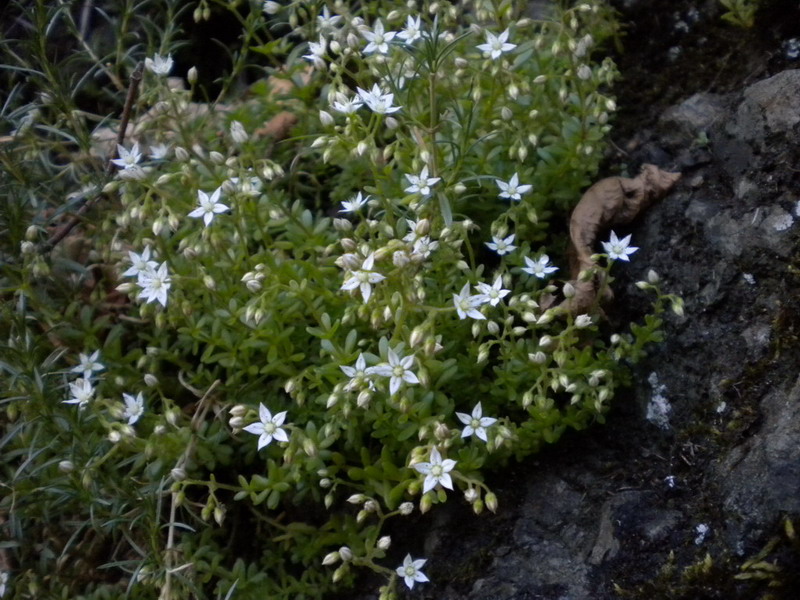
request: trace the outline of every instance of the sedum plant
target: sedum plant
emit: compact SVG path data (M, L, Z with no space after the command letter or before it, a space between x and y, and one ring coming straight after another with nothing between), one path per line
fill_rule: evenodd
M147 58L134 121L116 152L106 124L73 109L83 137L68 149L86 160L69 169L37 164L32 152L52 157L54 124L69 132L72 124L58 106L22 106L4 118L19 124L3 152L4 165L21 164L3 183L19 197L3 274L4 312L2 447L5 593L11 597L160 598L321 598L367 569L385 576L381 599L442 575L423 555L419 540L391 541L403 522L447 502L468 502L476 513L499 510L499 500L485 482L486 474L558 440L565 431L601 422L616 391L627 379L626 362L638 360L646 344L660 339L661 312L679 299L661 293L654 272L638 285L653 294L653 313L627 331L612 332L601 311L573 315L557 305L572 294L562 221L597 171L615 102L608 94L617 72L597 48L615 30L610 10L601 2L570 3L534 20L513 2L477 0L454 3L232 2L228 7L242 25L242 41L218 101L197 103L199 64L178 81L171 52L176 5L167 4L159 43L115 54L114 73L131 73L138 60ZM35 174L56 171L76 201L98 201L80 233L66 238L84 249L70 258L63 244L48 253L46 223L59 217L23 195ZM636 249L613 233L598 276L609 286L615 262L628 262ZM241 100L234 91L242 73L257 66L264 75ZM219 5L204 1L193 6L195 20L209 19ZM111 174L86 154L110 155Z

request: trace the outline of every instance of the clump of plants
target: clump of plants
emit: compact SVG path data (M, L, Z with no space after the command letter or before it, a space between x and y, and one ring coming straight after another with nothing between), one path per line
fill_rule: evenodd
M399 546L390 539L393 524L448 502L468 502L476 514L501 508L484 475L558 440L564 431L601 422L627 369L659 335L662 311L680 300L661 293L655 272L638 285L653 296L653 313L627 331L610 331L599 309L575 315L558 305L572 295L563 220L596 173L614 104L609 92L617 72L598 50L615 28L610 10L601 2L569 3L537 21L508 1L341 3L337 2L202 2L190 6L196 21L211 19L225 6L241 24L241 46L231 52L231 70L218 100L198 101L202 63L176 73L177 19L185 3L147 4L152 25L136 25L133 5L107 17L117 35L90 40L69 7L38 5L30 24L41 54L22 55L15 40L6 41L6 69L28 73L42 93L30 95L31 80L14 87L1 117L11 131L1 148L4 190L10 200L4 219L2 398L2 589L7 597L316 598L350 583L363 568L386 576L380 598L396 598L398 585L413 588L438 575L419 547ZM95 79L127 80L140 61L145 66L127 130L74 105ZM614 263L628 262L637 248L613 234L594 276L611 287ZM47 51L45 43L57 31L79 41L70 60L90 65L82 79ZM93 207L62 242L52 239L69 215L88 202ZM124 111L125 85L112 94L117 115ZM244 73L259 74L245 95L240 91Z
M726 21L736 26L748 29L753 27L755 20L755 15L759 5L759 0L719 0L720 4L726 9L721 18Z

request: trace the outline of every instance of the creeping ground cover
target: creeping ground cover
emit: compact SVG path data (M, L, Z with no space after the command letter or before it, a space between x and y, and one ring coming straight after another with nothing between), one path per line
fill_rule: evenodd
M5 9L12 24L2 44L5 94L0 121L1 248L0 425L0 598L320 598L349 586L364 569L383 575L382 599L446 574L425 558L422 545L392 542L397 527L447 502L468 502L475 512L503 510L484 476L559 439L563 432L601 422L631 362L659 337L660 313L680 300L661 293L652 270L638 286L653 296L653 312L644 322L613 331L599 306L577 315L563 307L578 282L570 281L565 218L596 174L613 109L614 64L602 55L603 42L616 31L610 10L603 2L560 3L544 15L525 16L526 3L502 1L424 2L157 2L19 3ZM236 25L235 41L217 48L225 69L212 77L195 58L191 28L212 31L215 19ZM612 288L616 268L648 269L635 264L635 240L612 232L594 273L581 274Z

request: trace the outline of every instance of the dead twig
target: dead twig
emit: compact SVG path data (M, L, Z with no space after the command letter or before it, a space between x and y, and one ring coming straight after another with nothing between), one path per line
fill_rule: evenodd
M127 94L120 121L117 142L118 147L123 144L126 132L131 116L134 104L136 100L143 75L144 63L140 61L131 75ZM41 248L41 252L45 253L51 250L72 231L86 213L94 206L101 196L101 191L93 197L86 200L71 219L54 233ZM115 149L110 156L106 166L106 175L112 175L114 168L113 160L118 157L118 151Z

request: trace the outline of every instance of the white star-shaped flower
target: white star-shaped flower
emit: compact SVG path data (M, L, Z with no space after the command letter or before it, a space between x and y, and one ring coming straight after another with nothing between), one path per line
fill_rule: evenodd
M156 53L151 60L149 57L145 59L145 64L146 68L155 74L160 76L164 76L168 75L172 68L173 64L173 60L169 54L165 58Z
M166 158L168 154L170 149L167 144L155 144L150 146L150 157L154 160L160 160Z
M127 393L123 393L123 397L125 404L125 408L123 412L123 418L127 419L127 424L132 425L137 422L144 412L144 400L142 392L139 392L135 397Z
M132 276L137 277L140 273L144 273L154 271L158 266L157 262L150 260L151 256L151 247L147 245L141 254L137 254L132 251L129 251L129 258L131 262L131 266L126 271L122 273L122 276Z
M230 210L227 205L218 202L221 192L221 188L217 188L210 196L202 190L198 190L198 207L189 213L188 216L194 218L203 218L206 228L213 220L215 215Z
M259 403L259 415L260 421L252 423L243 428L246 432L259 436L258 445L258 451L271 443L273 439L283 442L288 442L289 439L286 433L281 427L284 423L286 416L286 411L280 412L273 416L269 409L263 403Z
M405 177L411 185L403 190L408 193L418 193L424 197L427 197L431 192L431 187L442 179L438 177L428 177L428 167L424 166L419 176L412 174L406 174Z
M340 368L344 374L350 377L350 381L345 385L345 391L350 391L361 388L365 382L372 383L367 372L366 360L362 352L357 359L354 366L340 366Z
M373 31L363 31L362 35L366 38L369 43L364 49L364 53L368 54L376 51L382 54L388 54L388 44L398 33L393 31L386 32L380 19L376 21Z
M532 185L519 185L518 173L514 173L510 180L506 183L499 179L496 180L496 184L500 189L499 197L505 199L521 200L521 194L526 193L532 189Z
M139 273L137 283L141 287L140 296L148 303L158 301L162 306L166 306L168 297L168 292L171 286L171 280L166 261L155 270Z
M413 253L421 256L426 259L432 251L436 250L439 246L439 242L433 241L428 236L424 236L415 240L413 246Z
M507 42L509 35L509 31L508 28L497 36L486 30L486 43L477 46L484 54L489 55L492 59L496 59L504 53L514 49L516 45Z
M515 239L515 234L512 234L502 240L502 238L493 236L493 241L486 243L487 247L497 252L500 256L507 254L517 248L513 243Z
M545 254L535 261L526 256L523 258L528 266L521 269L523 271L543 280L548 275L558 270L558 268L549 265L549 256Z
M482 298L482 302L488 303L492 306L496 306L500 301L503 298L511 291L503 288L502 276L498 275L492 285L482 282L477 284L476 286Z
M94 373L105 369L104 365L99 362L100 351L96 350L90 355L79 353L79 364L71 369L71 372L76 373L81 373L84 380L90 381Z
M421 462L413 465L416 470L426 476L423 485L423 494L433 489L439 484L448 489L453 490L452 478L449 474L456 464L456 461L449 459L442 460L441 454L435 446L431 451L430 462Z
M304 55L303 58L311 62L318 68L324 68L325 63L324 58L327 46L327 41L321 34L319 38L319 43L309 42L309 54Z
M421 18L417 15L416 20L409 15L407 18L406 26L404 30L398 33L397 37L404 40L405 43L409 45L413 44L413 42L422 37L421 26Z
M322 31L335 29L338 24L342 19L342 17L338 15L331 15L330 11L327 6L325 6L321 15L318 15L317 19L319 28Z
M629 245L631 241L631 234L621 239L619 239L614 231L611 231L610 236L610 240L607 242L602 242L602 246L608 255L609 259L629 262L629 256L638 250L638 247L632 247Z
M485 442L488 442L485 428L490 426L497 422L497 418L483 417L481 404L479 401L474 408L471 415L457 412L456 415L465 426L460 437L465 438L474 435Z
M111 160L112 163L126 170L135 169L142 156L140 152L138 143L135 143L130 151L125 148L121 145L117 145L118 154L119 158Z
M79 378L76 381L69 384L71 398L62 402L68 404L77 404L80 409L84 408L92 398L94 394L94 389L91 383L88 379Z
M407 554L403 562L403 566L397 567L396 572L399 576L403 578L405 583L409 589L413 589L414 584L417 583L428 582L429 580L420 570L426 562L426 559L419 559L413 560L409 554Z
M348 201L343 201L342 204L343 208L339 212L346 213L354 213L361 209L369 201L370 197L369 195L362 197L362 193L358 191L357 195Z
M483 320L487 318L477 309L483 302L482 295L470 295L470 284L466 282L458 294L453 294L453 302L460 320L464 320L467 316L477 320Z
M366 105L374 112L378 114L388 114L393 113L401 109L402 107L392 105L394 93L383 93L377 84L374 84L372 89L368 91L361 88L357 88L358 94Z
M364 103L356 97L350 98L341 92L337 92L334 96L334 99L331 105L334 111L344 114L351 114L356 112Z
M419 380L415 374L411 369L414 359L413 355L403 357L399 357L394 350L389 349L387 354L388 362L365 369L368 375L377 375L390 378L390 394L393 395L398 391L403 382L411 384L418 384Z
M372 292L372 285L381 281L386 278L379 273L372 271L374 264L374 253L371 253L363 262L360 269L352 273L350 278L344 281L341 287L344 290L352 290L359 287L364 303L368 302Z

